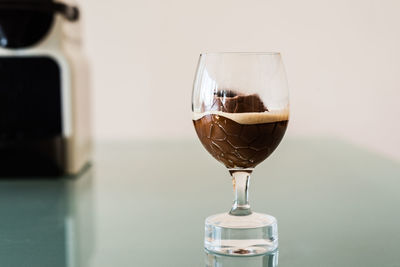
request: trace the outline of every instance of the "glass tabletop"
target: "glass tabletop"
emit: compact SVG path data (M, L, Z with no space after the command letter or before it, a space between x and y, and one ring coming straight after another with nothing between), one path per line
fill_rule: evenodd
M204 220L207 216L229 210L233 196L230 178L225 168L207 154L198 141L120 142L98 143L92 164L76 177L52 178L1 178L0 186L0 266L11 267L39 267L180 266L345 266L400 266L400 215L398 206L400 202L400 164L396 162L340 140L321 138L287 138L272 156L256 168L251 180L250 199L254 211L271 214L278 219L279 231L279 250L272 254L254 257L230 257L207 254L203 248Z

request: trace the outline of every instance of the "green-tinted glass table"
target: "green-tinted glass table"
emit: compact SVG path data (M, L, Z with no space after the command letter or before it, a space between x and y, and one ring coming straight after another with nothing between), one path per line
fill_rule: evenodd
M253 210L274 215L279 220L279 253L258 257L224 257L205 254L203 247L204 218L210 215L229 210L232 197L232 187L227 171L206 152L197 140L185 141L103 143L97 144L93 164L79 176L60 179L1 179L0 184L0 267L60 267L161 266L291 266L400 266L400 164L356 146L335 139L315 138L293 139L287 138L272 156L256 168L251 181L250 198Z

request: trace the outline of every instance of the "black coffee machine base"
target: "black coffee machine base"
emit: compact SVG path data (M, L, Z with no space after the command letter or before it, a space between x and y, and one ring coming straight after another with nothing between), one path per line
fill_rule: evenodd
M27 141L15 143L0 144L0 177L22 177L27 178L31 177L44 176L59 176L65 173L63 168L65 160L63 157L65 148L65 141L60 137L50 139L44 140Z

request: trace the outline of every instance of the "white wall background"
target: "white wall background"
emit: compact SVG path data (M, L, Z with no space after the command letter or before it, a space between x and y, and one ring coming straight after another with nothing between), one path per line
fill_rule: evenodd
M330 135L339 136L400 159L400 1L394 0L164 0L80 0L84 15L85 47L92 66L94 101L94 126L96 137L100 139L135 138L196 138L191 122L190 103L192 83L199 53L205 51L281 51L286 66L291 92L292 113L289 135Z

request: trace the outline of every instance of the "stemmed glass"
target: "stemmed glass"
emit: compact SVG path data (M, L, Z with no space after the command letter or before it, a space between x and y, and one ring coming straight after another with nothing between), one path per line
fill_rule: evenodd
M205 226L205 249L215 253L233 255L257 255L277 250L278 244L277 221L273 216L252 212L248 200L248 192L250 176L256 166L269 156L277 147L284 135L288 124L289 112L288 87L284 68L280 53L201 53L194 83L192 101L193 123L199 139L208 152L228 169L232 177L234 192L234 201L230 212L211 216L206 219Z

